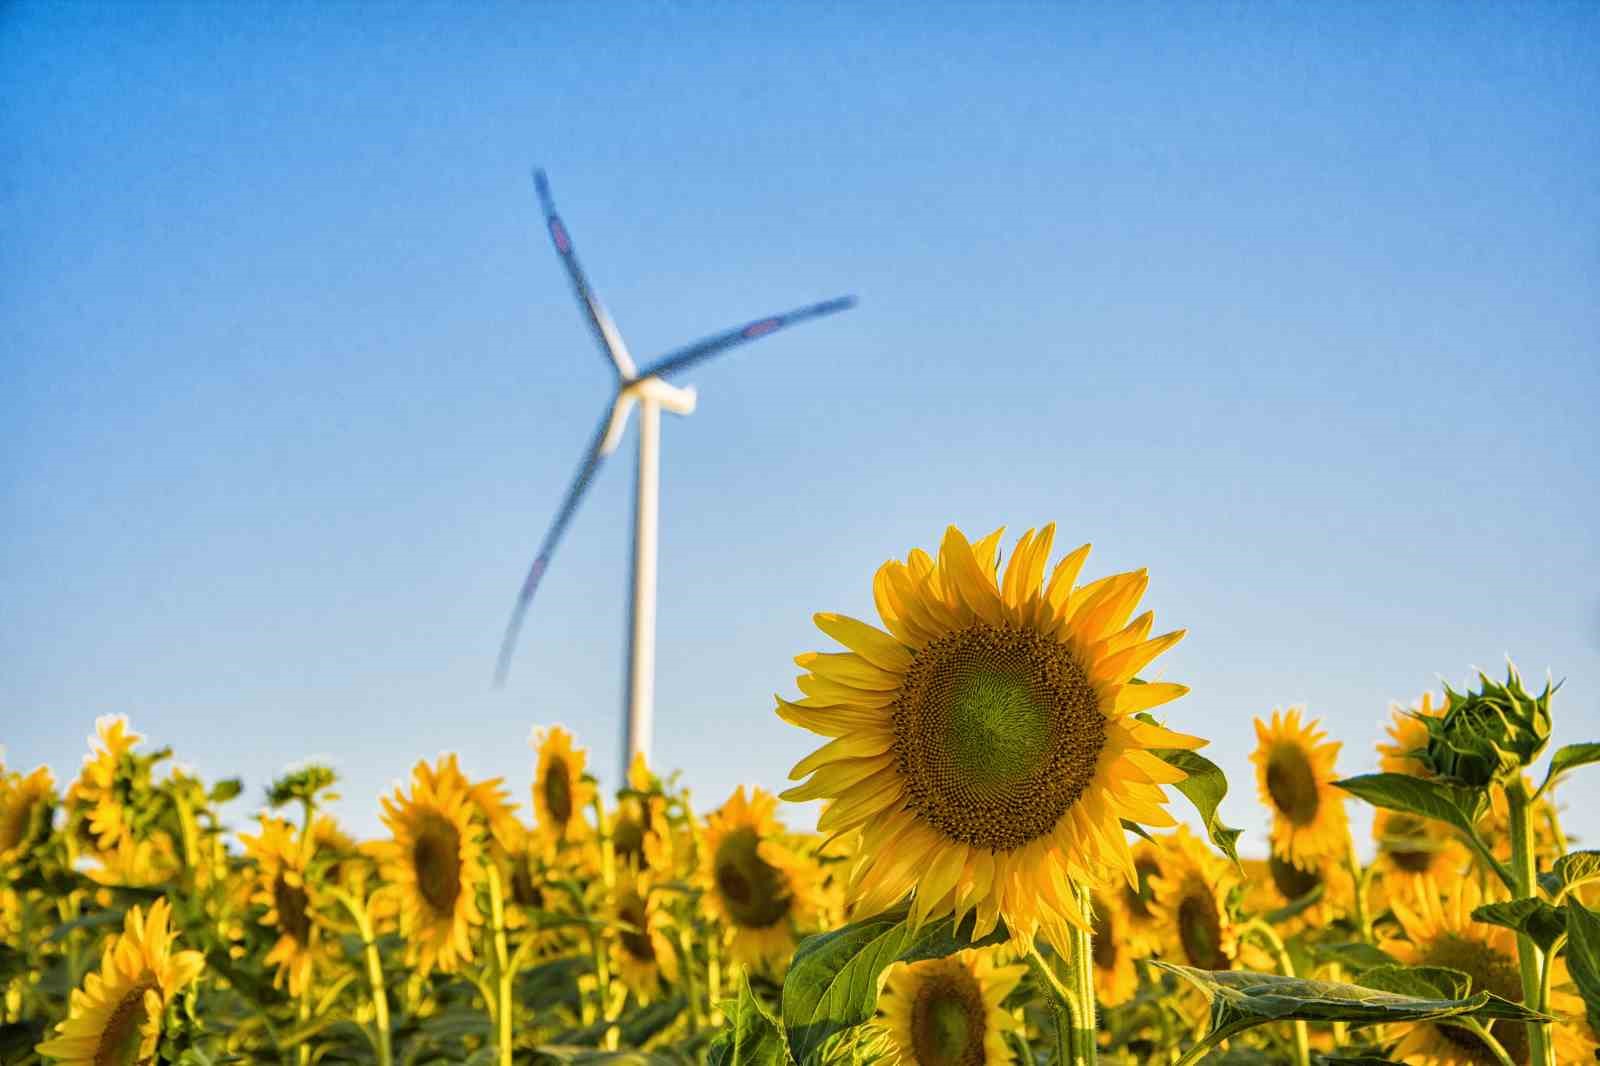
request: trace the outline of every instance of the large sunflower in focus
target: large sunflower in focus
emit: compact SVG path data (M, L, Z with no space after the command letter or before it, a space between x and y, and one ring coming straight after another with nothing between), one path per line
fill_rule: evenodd
M559 725L535 730L530 742L538 750L538 763L532 788L537 829L542 838L553 845L579 840L587 836L588 826L583 813L594 797L594 784L585 777L587 750L573 747L573 735Z
M1238 935L1227 906L1227 898L1235 880L1232 867L1183 826L1163 840L1167 852L1161 873L1153 879L1154 897L1151 909L1164 934L1163 959L1206 970L1230 970L1238 953Z
M995 966L992 951L969 949L944 958L913 963L897 963L887 971L879 1003L882 1015L877 1023L889 1037L889 1061L910 1066L996 1066L1012 1061L1012 1052L1005 1035L1019 1025L1001 1005L1026 971L1026 966Z
M1316 720L1301 721L1301 708L1292 708L1285 714L1275 710L1269 723L1255 719L1258 746L1250 758L1256 764L1260 801L1273 812L1272 851L1305 870L1314 870L1324 858L1342 858L1349 845L1348 821L1344 804L1346 794L1333 787L1335 760L1341 744L1326 739Z
M1154 748L1196 748L1205 743L1133 716L1185 694L1182 684L1133 682L1136 675L1184 635L1179 630L1151 639L1152 614L1131 617L1148 581L1144 570L1119 574L1074 588L1088 545L1069 553L1044 580L1055 528L1023 534L1003 575L996 568L1000 530L973 544L954 526L947 529L936 561L920 550L881 566L873 582L877 608L887 632L839 614L818 614L816 624L850 651L800 655L802 700L777 700L781 718L834 739L794 767L791 777L811 780L783 794L791 800L832 799L817 826L824 833L860 829L861 855L847 890L858 915L887 910L915 887L912 922L953 911L959 919L976 911L975 936L985 935L1001 918L1019 941L1041 930L1064 951L1068 926L1088 924L1071 886L1101 879L1108 868L1136 877L1121 819L1169 827L1162 787L1185 777L1149 751Z
M47 767L42 766L25 776L19 773L8 774L0 770L0 864L9 867L20 859L32 843L48 832L54 797L53 777Z
M611 908L612 919L618 926L610 948L610 961L614 973L620 977L641 1003L649 1002L656 994L662 981L675 982L678 974L677 957L666 930L671 920L651 892L652 885L649 874L619 875Z
M315 835L308 841L299 841L293 827L284 820L262 816L260 835L239 834L247 854L258 863L250 900L267 908L259 923L280 933L264 962L276 966L274 985L280 987L287 984L290 995L297 998L310 986L321 947L321 930L313 919L307 872L314 854Z
M700 877L707 911L726 929L731 960L755 968L787 961L797 940L797 923L806 923L813 909L814 877L811 866L784 843L775 814L776 798L760 789L753 789L748 799L741 785L722 807L708 817L703 844Z
M385 850L384 876L398 891L401 929L406 934L408 957L425 975L436 967L449 973L473 957L470 929L482 920L476 902L476 887L481 878L482 831L473 818L474 807L464 778L443 760L438 771L421 760L414 767L410 795L397 787L393 797L384 797L382 820L395 838Z
M164 898L152 903L147 916L136 906L125 915L123 932L105 948L99 971L86 976L83 987L72 992L68 1018L57 1025L57 1036L36 1046L37 1053L72 1066L131 1066L153 1060L161 1034L161 1021L167 1003L199 975L205 964L200 951L172 951L173 934L169 930L170 907Z
M1378 946L1404 965L1447 967L1464 972L1472 978L1471 992L1487 991L1519 1004L1523 998L1515 932L1505 928L1474 921L1470 915L1477 906L1503 897L1484 894L1475 879L1456 877L1442 887L1431 877L1410 878L1389 903L1407 938L1386 940ZM1405 1035L1392 1053L1397 1059L1422 1066L1497 1066L1498 1058L1471 1032L1448 1025L1426 1022L1404 1028ZM1556 1061L1566 1064L1592 1060L1596 1048L1584 1027L1569 1025L1551 1026ZM1582 1000L1567 990L1569 980L1564 956L1555 958L1551 965L1550 1011L1556 1015L1582 1016ZM1488 1031L1501 1043L1513 1062L1526 1063L1529 1058L1525 1023L1502 1020L1491 1023Z

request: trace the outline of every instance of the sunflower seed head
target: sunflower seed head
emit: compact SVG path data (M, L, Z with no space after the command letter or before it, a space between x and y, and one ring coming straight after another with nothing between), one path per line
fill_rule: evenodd
M1471 787L1485 787L1495 781L1504 782L1515 778L1537 758L1547 744L1551 729L1550 698L1555 688L1548 682L1537 697L1527 692L1514 666L1508 666L1506 683L1498 684L1480 671L1480 690L1458 693L1446 685L1447 707L1442 717L1423 719L1429 732L1428 744L1416 754L1432 773Z

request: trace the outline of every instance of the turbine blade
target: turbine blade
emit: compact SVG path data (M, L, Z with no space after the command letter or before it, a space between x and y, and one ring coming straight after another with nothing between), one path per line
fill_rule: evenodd
M504 683L525 614L556 547L605 457L602 447L610 419L610 408L601 420L594 436L575 473L567 494L542 542L520 590L504 635L496 666L495 683L497 687Z
M577 298L583 309L590 328L603 351L607 354L619 378L629 380L635 376L634 365L615 325L590 287L576 255L571 238L555 207L545 172L540 169L535 171L535 183L546 218L547 227L554 245L565 266Z
M756 320L723 333L712 336L665 355L638 374L639 379L665 375L704 361L730 348L764 337L781 329L806 320L831 314L851 308L856 304L855 296L846 296Z

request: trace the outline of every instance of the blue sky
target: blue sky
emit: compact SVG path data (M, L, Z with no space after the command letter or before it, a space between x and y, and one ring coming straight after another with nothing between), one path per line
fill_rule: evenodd
M243 774L251 799L287 763L321 755L345 774L343 813L360 832L377 831L377 796L419 756L455 749L471 773L505 775L526 803L532 725L565 722L615 783L632 451L603 472L542 588L506 689L490 688L494 651L516 588L609 388L544 232L528 171L542 163L592 277L640 359L747 318L850 291L858 309L766 340L689 374L700 410L663 426L657 764L682 768L704 808L744 781L776 787L813 740L773 717L771 694L793 692L792 654L827 646L809 619L819 609L870 616L872 570L955 522L972 532L1058 521L1061 543L1095 542L1087 576L1148 565L1158 624L1191 630L1163 672L1194 687L1170 719L1200 734L1247 797L1252 716L1302 702L1344 743L1343 771L1368 769L1388 706L1513 657L1528 675L1558 677L1557 742L1600 739L1600 495L1595 491L1600 381L1599 11L1592 5L873 6L529 7L18 6L0 17L0 489L0 736L13 766L47 762L70 778L96 714L118 712L208 776ZM1600 841L1600 772L1564 790L1572 830ZM1237 796L1224 809L1264 851L1264 816Z

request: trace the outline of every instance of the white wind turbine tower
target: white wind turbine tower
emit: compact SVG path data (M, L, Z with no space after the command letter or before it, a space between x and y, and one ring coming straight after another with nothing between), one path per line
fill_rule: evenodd
M557 213L542 169L534 176L552 240L562 259L593 334L613 366L615 387L591 442L520 589L499 653L495 684L503 684L527 608L556 547L603 460L618 448L634 406L639 407L639 439L628 635L628 680L622 769L624 778L634 752L650 752L652 735L658 511L660 410L688 416L694 409L697 395L692 387L673 387L663 377L790 325L853 307L856 299L847 296L762 318L667 353L641 370L637 369L616 327L589 286L578 261L569 235Z

